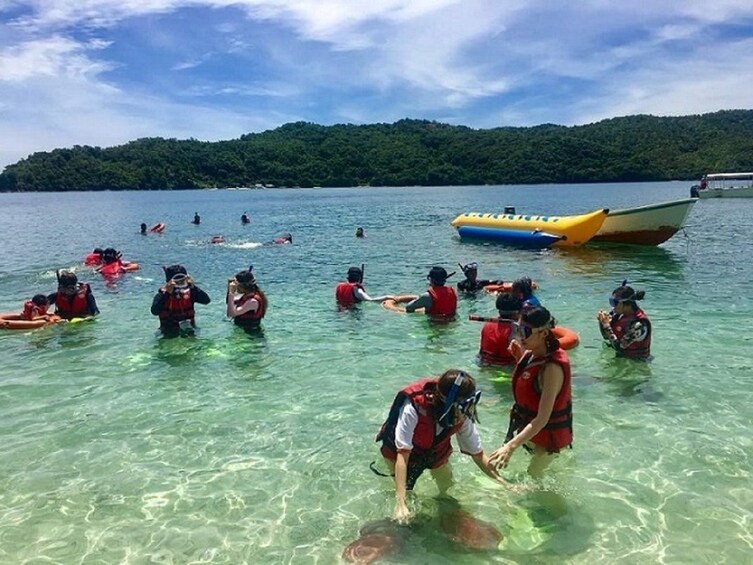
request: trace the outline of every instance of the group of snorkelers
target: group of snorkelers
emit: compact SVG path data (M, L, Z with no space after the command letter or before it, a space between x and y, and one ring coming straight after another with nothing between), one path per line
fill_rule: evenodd
M463 370L449 369L440 376L423 379L410 384L398 391L388 415L376 437L381 443L381 454L394 480L396 497L393 519L406 523L412 516L407 504L407 495L423 472L428 468L442 494L452 484L452 473L448 463L452 450L451 437L455 436L461 452L469 455L480 469L492 479L504 483L498 472L521 446L533 456L527 470L532 477L540 477L557 453L571 446L573 437L571 380L572 374L569 358L554 334L555 319L533 294L534 284L528 277L520 278L507 287L502 280L478 279L478 264L459 265L466 277L457 284L457 291L446 284L451 275L441 266L433 266L427 276L429 289L405 305L405 312L414 312L421 308L433 320L446 321L455 317L459 293L472 296L486 287L501 288L495 303L499 316L482 327L479 357L482 364L512 367L511 384L513 399L508 430L503 444L488 456L484 452L475 424L478 420L477 408L481 393L473 377ZM651 326L647 316L637 304L646 294L635 290L624 281L609 297L611 312L599 311L597 318L604 341L621 356L645 360L650 356ZM337 285L334 296L340 308L349 308L358 303L395 299L390 295L370 297L363 286L363 267L349 267L346 281ZM374 473L383 474L372 465Z
M465 278L454 288L446 283L454 275L441 266L433 266L427 275L428 289L405 305L406 313L422 309L432 320L445 321L455 318L459 295L473 295L494 284L502 289L495 301L499 316L482 327L479 355L482 364L512 367L511 382L513 401L505 441L489 455L484 452L476 425L478 404L481 394L473 377L463 370L449 369L440 376L421 379L400 389L376 438L381 444L381 454L394 481L396 498L393 518L402 523L411 519L406 495L427 468L443 493L453 482L448 462L453 450L450 439L455 436L461 451L470 456L478 467L492 479L504 484L498 469L506 467L515 451L521 446L533 456L527 470L532 477L540 477L555 455L573 444L571 372L570 360L554 334L555 319L533 294L534 284L527 276L516 280L508 288L502 280L478 279L478 264L460 265ZM645 297L645 291L635 290L624 281L609 297L610 312L599 310L597 318L604 341L621 356L646 360L650 355L651 323L637 303ZM182 264L164 267L165 282L153 297L151 313L159 318L161 334L168 337L195 333L195 304L210 304L210 296L198 286ZM71 272L59 272L57 291L49 295L36 295L24 304L24 314L33 319L55 316L62 320L92 317L100 313L90 287ZM267 312L268 299L255 278L252 266L228 279L225 297L227 316L244 329L258 330ZM348 268L347 281L337 284L334 294L339 307L350 308L360 303L394 299L394 295L370 296L363 285L363 266ZM120 257L113 247L87 255L87 264L94 264L98 257ZM47 312L54 304L55 314Z

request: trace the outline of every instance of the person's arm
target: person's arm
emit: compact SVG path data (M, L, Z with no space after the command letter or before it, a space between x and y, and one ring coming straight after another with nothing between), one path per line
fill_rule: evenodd
M422 307L427 309L431 307L432 303L432 299L428 292L421 295L414 300L405 305L405 312L412 313L417 309Z
M247 301L239 307L235 305L235 296L228 292L227 299L227 307L226 314L230 319L248 312L256 312L260 307L259 301L255 298Z
M621 349L620 341L617 337L612 328L611 323L613 316L602 310L596 315L599 322L600 331L603 339L607 342L608 345L617 351Z
M459 447L462 453L471 456L475 464L489 477L496 480L501 480L497 472L489 463L489 458L484 453L478 432L474 422L470 419L466 418L456 436Z
M90 316L94 316L100 313L93 293L89 292L87 294L87 302L89 314Z
M151 313L156 316L163 310L167 301L170 295L161 288L154 297L151 308Z
M494 451L490 458L490 464L496 468L507 466L512 453L519 447L528 441L541 431L550 419L555 400L561 389L564 381L564 374L562 369L558 364L548 363L544 368L539 377L539 382L542 392L536 417L524 427L522 431L501 447Z
M198 287L192 284L191 289L191 297L194 302L205 305L211 302L209 295L204 291Z
M413 446L412 439L418 420L418 414L410 402L406 400L401 409L395 431L395 444L397 451L397 457L395 465L395 490L396 500L393 518L400 523L405 523L412 517L406 502L407 490L407 475L408 463Z
M373 302L381 302L388 299L394 298L394 295L387 295L372 297L368 295L365 290L357 286L354 291L354 295L358 301Z

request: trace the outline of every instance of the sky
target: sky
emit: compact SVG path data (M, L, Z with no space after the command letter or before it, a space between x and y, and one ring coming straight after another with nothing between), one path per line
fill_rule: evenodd
M289 122L303 121L321 124L393 122L406 117L481 128L546 124L576 125L632 114L680 115L753 108L753 1L745 0L366 0L0 0L0 169L32 153L76 145L113 146L143 137L190 138L213 141L271 129Z

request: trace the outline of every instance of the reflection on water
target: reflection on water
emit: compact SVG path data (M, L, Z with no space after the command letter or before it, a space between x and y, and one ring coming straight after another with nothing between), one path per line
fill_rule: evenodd
M684 280L684 269L687 263L686 257L661 247L617 245L610 245L603 244L564 248L557 248L552 250L553 256L561 261L572 274L601 275L605 273L615 273L615 279L619 279L622 273L627 273L639 271L644 278L657 277L675 282Z

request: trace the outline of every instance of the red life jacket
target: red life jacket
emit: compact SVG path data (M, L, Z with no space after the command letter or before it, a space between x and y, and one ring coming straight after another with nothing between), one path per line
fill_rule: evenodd
M235 306L238 307L255 298L259 304L259 308L254 311L249 311L234 318L234 322L239 325L257 327L265 315L265 310L264 301L261 295L257 293L252 294L247 294L242 296L234 302Z
M547 363L555 363L562 368L564 376L562 386L555 400L549 420L543 429L529 441L544 448L551 453L556 453L562 448L570 446L573 438L572 423L571 374L570 362L565 351L558 348L552 354L542 358L534 358L529 352L522 358L513 371L512 382L512 390L515 403L511 411L509 439L513 430L520 432L537 416L541 393L538 377Z
M456 314L457 298L456 292L452 287L444 286L437 286L428 288L428 292L432 299L432 303L431 307L426 309L426 314L435 317L451 317Z
M78 317L85 317L91 315L88 302L87 297L90 292L90 288L88 284L84 283L80 283L76 293L71 297L59 291L55 295L56 314L63 318L68 320Z
M335 291L335 296L337 304L343 307L351 307L359 302L355 296L355 290L359 288L364 291L364 287L360 283L354 282L343 282L338 284Z
M487 322L483 327L481 332L480 347L479 354L483 362L496 365L510 365L515 364L515 359L508 350L509 345L513 336L514 321L510 320L503 320L499 321Z
M630 326L637 320L641 320L647 328L648 332L646 338L640 341L635 341L619 351L620 355L627 357L644 359L650 356L651 333L652 334L650 321L643 310L638 308L633 316L615 314L610 321L611 328L618 340L622 340L623 336L630 330Z
M47 306L39 306L34 303L30 300L24 301L23 311L21 315L23 319L28 320L34 320L38 316L44 316L47 312Z
M183 320L190 320L192 326L195 326L195 318L194 303L190 287L186 289L174 292L170 294L162 309L159 313L160 325L160 329L165 330L175 330L179 329L179 322Z
M85 265L94 266L102 264L102 256L97 253L91 253L86 256L84 261Z
M100 273L105 276L114 276L126 271L123 268L120 260L116 260L103 266L99 270Z
M420 457L430 454L437 460L446 459L452 452L451 437L461 429L462 422L443 430L437 435L437 420L434 415L433 400L437 390L438 378L430 378L421 380L406 387L399 391L394 400L387 419L382 426L376 437L376 441L383 441L384 445L396 452L395 437L395 432L401 408L408 399L418 414L418 421L412 438L413 448L410 455Z

